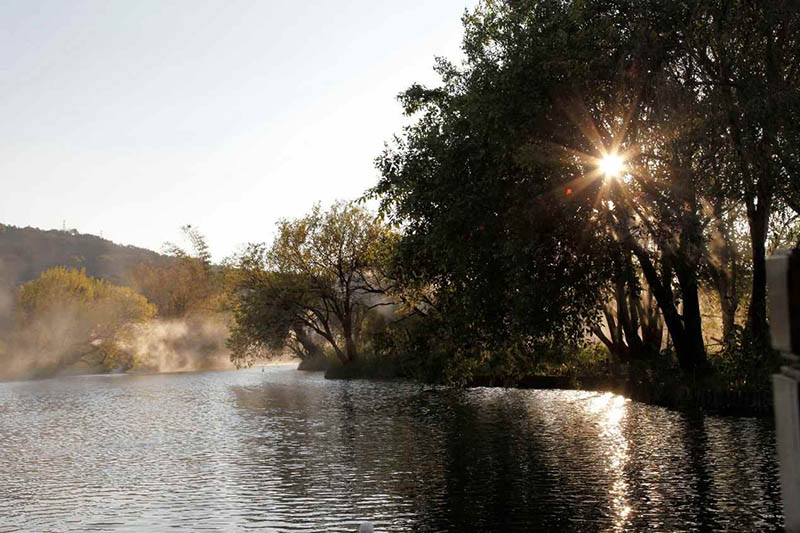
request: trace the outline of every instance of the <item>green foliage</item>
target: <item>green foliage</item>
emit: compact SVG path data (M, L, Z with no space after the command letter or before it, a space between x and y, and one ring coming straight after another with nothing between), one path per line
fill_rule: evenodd
M737 325L733 335L729 338L723 350L712 359L712 363L720 380L731 390L769 390L771 381L771 375L779 371L780 363L780 357L769 347L759 343L748 331Z
M383 177L372 193L382 199L382 207L405 231L399 243L392 273L407 290L428 289L433 305L429 311L442 326L437 337L453 352L452 375L470 370L487 357L509 357L508 365L517 366L512 360L583 335L587 322L594 319L601 289L609 276L612 241L592 214L599 183L586 183L581 195L564 194L582 170L564 165L555 157L542 157L566 130L574 130L567 116L559 115L551 95L569 69L559 65L560 73L543 70L571 24L560 2L539 2L535 9L525 2L514 8L502 3L486 3L464 21L466 62L462 69L440 62L443 86L430 90L415 85L400 97L407 110L419 118L377 161Z
M790 38L800 26L800 15L785 2L766 5L713 2L682 3L525 0L517 2L485 1L464 18L463 64L436 61L442 84L433 88L413 85L399 97L407 114L415 119L376 161L382 178L370 194L381 199L382 211L403 229L390 270L405 305L435 326L424 343L431 359L442 359L439 369L454 381L468 381L479 371L520 374L550 353L571 354L589 328L599 333L598 313L607 302L608 286L616 287L616 305L604 318L617 320L617 346L670 366L672 359L656 356L661 344L661 318L681 369L690 376L707 370L699 287L704 283L718 291L724 315L724 335L732 336L745 282L751 282L748 327L762 346L765 320L763 261L767 224L776 207L796 205L798 127L797 77L791 74L798 53ZM625 175L604 178L598 167L607 152L625 159ZM651 298L662 318L642 306L641 295ZM785 241L789 232L773 230L774 239ZM652 334L644 338L644 320ZM761 358L767 352L750 347Z
M285 346L301 359L319 356L322 350L320 343L325 343L342 363L350 363L357 359L363 322L370 310L390 302L384 297L382 265L394 240L391 230L366 209L351 203L337 202L325 213L318 204L307 216L294 220L281 220L278 224L278 233L271 247L255 243L236 261L231 278L230 292L234 316L229 344L234 362L240 365L250 365L257 359L280 353Z
M227 344L231 351L231 358L239 366L250 366L260 359L266 359L281 354L286 346L299 358L303 360L319 355L320 350L309 340L304 322L296 316L305 304L304 296L307 289L302 276L264 271L260 258L264 252L262 246L252 246L248 254L240 259L238 269L238 279L233 286L234 295L233 318L230 335ZM300 340L307 340L305 346Z

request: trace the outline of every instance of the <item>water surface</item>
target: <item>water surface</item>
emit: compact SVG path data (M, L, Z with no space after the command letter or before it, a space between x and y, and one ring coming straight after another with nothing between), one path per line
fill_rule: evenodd
M402 383L327 381L321 375L298 372L286 366L257 370L185 374L94 376L0 384L0 531L354 531L359 520L371 519L381 531L451 531L770 530L782 524L773 429L768 420L690 416L604 394L587 392L480 389L461 391Z

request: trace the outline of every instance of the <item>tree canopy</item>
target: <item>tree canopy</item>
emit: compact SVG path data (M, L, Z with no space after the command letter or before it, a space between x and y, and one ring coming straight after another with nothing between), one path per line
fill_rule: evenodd
M268 356L286 345L301 358L317 355L322 351L315 339L320 339L331 348L341 363L353 362L358 356L359 337L363 320L369 310L385 303L372 297L379 292L381 249L392 239L390 229L367 210L353 203L336 202L326 212L318 205L306 216L293 220L280 220L275 241L270 247L255 243L236 261L234 291L234 322L230 343L233 359L241 364L249 364L254 356Z
M56 369L65 367L80 361L99 364L107 369L132 367L134 362L120 347L135 324L143 323L154 316L156 307L130 288L113 285L103 280L87 276L84 270L55 267L42 273L40 277L25 284L19 289L16 308L16 336L13 340L14 351L23 354L32 367Z
M704 371L707 359L700 291L705 282L716 289L723 304L726 344L737 335L734 325L743 278L751 278L746 331L763 353L766 327L764 260L770 217L796 200L798 121L798 12L790 3L603 1L522 0L511 2L486 0L464 18L463 64L436 62L443 82L434 88L413 85L399 97L413 121L376 161L383 177L371 193L381 199L383 212L405 230L398 246L394 270L407 287L428 287L439 317L474 355L511 345L528 349L581 338L587 326L595 332L600 310L607 309L605 325L618 339L606 343L630 356L657 353L662 346L657 322L663 320L671 346L684 372ZM618 158L619 173L603 171L608 158ZM645 307L657 304L659 318Z
M168 257L166 261L155 262L151 261L141 262L133 267L130 274L134 288L146 297L157 306L159 316L163 318L179 318L194 314L213 311L217 309L221 295L221 277L212 264L209 248L204 237L197 228L185 224L181 230L189 245L188 249L170 242L165 243L164 250Z

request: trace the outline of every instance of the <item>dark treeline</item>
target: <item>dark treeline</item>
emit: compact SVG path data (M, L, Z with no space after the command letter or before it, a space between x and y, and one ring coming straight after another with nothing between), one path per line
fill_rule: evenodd
M608 2L518 1L485 2L465 18L464 64L437 63L444 82L434 89L414 85L400 97L408 114L418 118L378 160L383 177L373 193L383 199L383 210L406 229L398 249L405 281L435 287L443 326L472 358L479 347L495 354L534 353L583 339L587 326L622 363L673 357L683 372L696 377L724 359L736 368L741 385L772 365L766 311L765 257L769 249L791 244L797 233L800 87L797 77L800 15L794 2ZM720 310L721 332L709 333L711 302ZM617 173L603 168L616 158Z
M430 379L466 384L483 375L512 381L527 374L577 372L624 376L644 384L710 384L730 389L763 389L777 361L769 346L766 298L765 258L773 249L793 246L798 236L800 137L800 10L795 2L703 2L517 0L484 2L464 17L463 63L436 60L442 83L434 87L413 85L399 97L413 123L392 141L377 161L382 179L366 196L380 199L382 219L399 230L383 263L353 262L339 248L337 253L312 243L285 259L276 249L252 249L248 265L258 264L287 319L276 321L275 309L259 323L281 325L270 339L291 338L305 349L304 334L327 340L343 364L354 361L353 332L358 331L378 284L396 307L369 341L369 353L402 359L404 371ZM288 265L301 256L306 263L330 267L320 286L313 271ZM239 309L239 334L246 336L248 313L245 306ZM281 226L281 235L307 230L309 223L298 221L296 227ZM243 285L251 306L265 309ZM313 293L313 302L296 302Z

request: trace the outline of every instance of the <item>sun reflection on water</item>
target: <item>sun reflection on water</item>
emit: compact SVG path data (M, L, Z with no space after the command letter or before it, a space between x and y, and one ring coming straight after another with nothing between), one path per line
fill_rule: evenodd
M633 510L629 502L629 487L625 473L629 460L629 444L622 431L622 423L626 415L629 400L621 396L610 393L605 393L592 398L589 403L589 411L595 415L600 431L601 446L607 459L607 470L612 478L610 493L612 509L615 519L614 529L621 531L626 529Z

